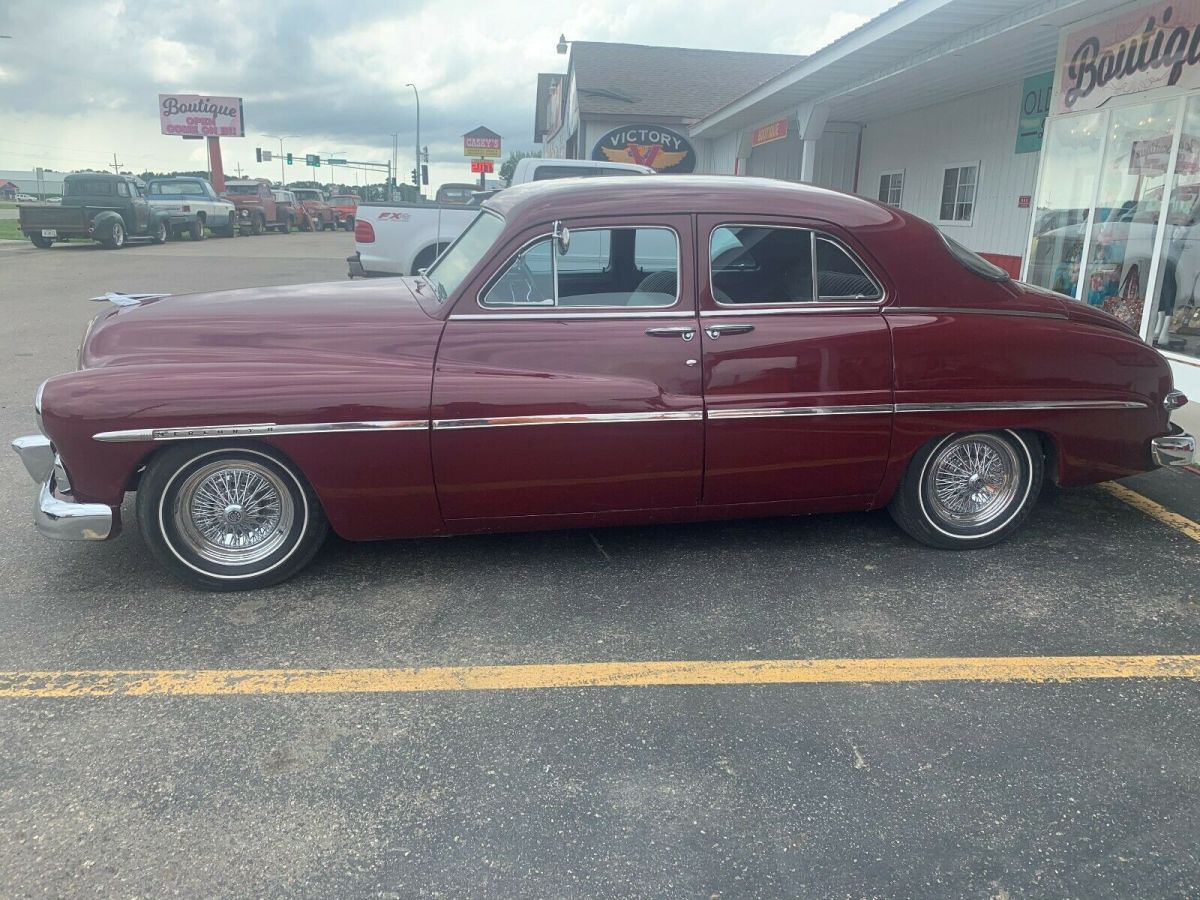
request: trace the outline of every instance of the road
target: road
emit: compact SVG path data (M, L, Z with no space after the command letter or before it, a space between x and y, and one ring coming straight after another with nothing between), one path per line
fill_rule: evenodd
M376 897L1187 896L1200 886L1200 684L1192 677L1150 677L1109 656L1194 656L1200 646L1200 542L1104 489L1048 490L1022 533L995 549L947 554L913 544L882 513L327 546L310 569L285 586L247 595L185 590L153 565L134 526L110 544L74 545L42 541L28 524L33 488L14 454L0 460L0 683L82 684L72 672L155 672L148 689L0 697L0 896ZM80 334L97 307L85 299L108 290L173 292L343 278L348 234L294 234L126 248L0 246L0 425L9 437L34 430L30 399L43 377L73 367ZM1128 482L1134 491L1200 518L1196 476L1162 471ZM1077 679L1058 661L1035 683L1011 657L1103 656L1096 678ZM767 683L767 667L715 668L706 661L814 661L811 682ZM324 672L323 694L270 673L296 669ZM920 680L920 660L949 658L959 674ZM654 664L697 660L674 685ZM860 679L840 683L826 660L846 661ZM610 677L621 687L572 686Z

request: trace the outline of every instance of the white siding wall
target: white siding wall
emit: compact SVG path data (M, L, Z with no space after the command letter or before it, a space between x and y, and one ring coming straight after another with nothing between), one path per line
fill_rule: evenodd
M858 193L876 198L881 173L903 169L905 174L902 208L936 223L938 218L944 168L960 163L981 161L973 225L943 225L943 231L974 251L1021 256L1025 250L1031 210L1018 208L1018 197L1034 193L1039 153L1014 154L1022 84L1016 82L926 108L867 123L863 129Z
M813 177L813 184L843 191L853 191L858 160L860 127L856 124L830 122L826 127L817 143Z
M699 139L693 140L697 155L696 174L712 174L729 175L734 174L737 154L741 139L741 133L736 130L711 140Z

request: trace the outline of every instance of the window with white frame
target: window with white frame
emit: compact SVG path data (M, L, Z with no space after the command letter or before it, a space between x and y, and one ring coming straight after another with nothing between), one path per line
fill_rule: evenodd
M944 170L943 185L939 216L940 221L946 223L970 224L972 220L976 197L979 167L978 161L949 167Z
M904 170L885 172L881 174L879 184L878 201L897 208L901 207L903 194Z

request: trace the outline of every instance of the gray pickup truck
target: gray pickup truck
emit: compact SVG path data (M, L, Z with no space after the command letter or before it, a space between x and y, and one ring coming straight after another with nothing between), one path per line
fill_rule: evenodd
M132 239L164 244L173 230L186 226L190 216L154 209L146 198L140 180L131 176L92 172L70 174L64 180L62 203L23 203L18 206L19 229L39 248L50 248L54 243L75 239L95 241L109 249L119 249Z

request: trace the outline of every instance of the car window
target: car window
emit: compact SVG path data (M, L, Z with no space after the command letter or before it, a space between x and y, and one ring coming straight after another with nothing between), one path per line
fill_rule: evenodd
M567 253L558 251L550 236L536 241L514 256L500 271L481 299L482 305L492 307L618 308L673 306L678 300L678 237L672 229L659 227L646 228L572 229Z
M814 298L811 230L796 228L779 228L745 225L730 225L715 229L710 240L710 262L713 296L718 303L734 305L747 304L783 304L811 302Z
M113 183L109 181L100 179L82 179L66 182L66 195L71 196L89 195L94 196L111 196L113 192Z
M194 182L151 182L148 186L148 191L151 196L173 197L186 196L206 196L207 192L202 184Z
M129 185L124 182L117 182L117 195L120 196L125 197L129 196Z
M428 281L435 291L440 302L446 300L458 287L476 265L483 260L504 229L504 220L496 214L486 211L479 213L463 233L437 258L427 274Z
M844 247L827 237L817 236L816 241L818 284L818 296L820 300L878 300L881 296L880 288Z

